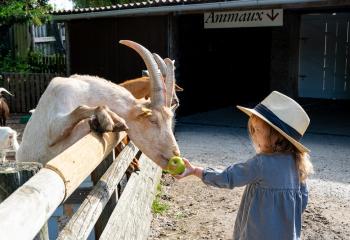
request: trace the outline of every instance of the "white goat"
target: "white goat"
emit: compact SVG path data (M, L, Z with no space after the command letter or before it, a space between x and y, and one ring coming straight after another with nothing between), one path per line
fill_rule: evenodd
M13 129L9 127L0 127L0 161L3 162L6 160L6 155L8 151L14 151L16 152L18 150L19 146L17 139L17 132Z
M151 91L150 101L135 99L129 91L118 85L97 77L75 75L69 78L56 77L52 80L40 99L36 108L24 131L22 141L16 155L17 161L38 161L44 164L87 134L90 130L89 124L104 131L125 131L138 148L162 168L166 167L168 159L174 155L181 155L171 128L173 114L170 108L174 88L166 88L154 57L146 48L132 41L122 40L121 43L135 50L143 59L150 75ZM169 59L164 60L167 69L166 82L174 82L174 63ZM166 86L174 86L170 83ZM94 120L90 119L95 116Z

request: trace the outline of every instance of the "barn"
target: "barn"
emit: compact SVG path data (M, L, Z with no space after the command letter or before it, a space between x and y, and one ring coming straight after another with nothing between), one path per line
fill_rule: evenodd
M65 23L66 31L68 68L69 74L79 73L97 75L118 83L141 75L141 69L145 68L140 57L117 42L121 39L129 39L140 43L152 51L164 57L170 57L176 61L176 76L178 84L186 90L179 94L182 105L179 109L179 114L184 115L240 104L254 104L272 90L277 90L294 98L311 99L350 99L349 54L350 1L292 0L240 1L190 0L159 0L95 8L54 11L54 20Z

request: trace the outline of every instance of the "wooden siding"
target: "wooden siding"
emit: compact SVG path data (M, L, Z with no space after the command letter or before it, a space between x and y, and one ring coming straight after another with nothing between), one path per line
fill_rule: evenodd
M91 19L77 20L68 23L70 38L70 48L71 74L84 74L97 75L117 83L123 82L125 80L137 77L141 75L141 70L145 68L142 59L131 49L118 43L120 39L127 39L135 41L141 44L153 52L157 52L162 56L166 56L167 50L167 16L153 16L151 17L126 18Z

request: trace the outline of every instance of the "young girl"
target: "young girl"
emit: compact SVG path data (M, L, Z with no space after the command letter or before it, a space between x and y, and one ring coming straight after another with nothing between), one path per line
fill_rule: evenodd
M274 91L253 109L246 108L238 106L238 108L250 116L248 123L248 131L257 153L254 157L245 162L231 165L222 172L209 168L196 167L185 158L186 170L178 179L191 175L199 176L205 184L222 188L231 188L247 185L244 192L236 219L234 230L233 239L264 240L277 240L300 239L301 225L301 216L306 207L308 200L308 192L305 181L308 176L312 171L312 165L309 160L308 149L302 145L299 141L309 125L309 118L300 105L290 98L278 92Z

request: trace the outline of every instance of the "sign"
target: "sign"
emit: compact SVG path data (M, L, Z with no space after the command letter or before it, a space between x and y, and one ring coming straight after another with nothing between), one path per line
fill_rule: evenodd
M252 27L258 27L279 26L283 26L283 9L269 9L267 10L261 10L241 11L219 12L212 12L204 13L204 28L229 28Z

